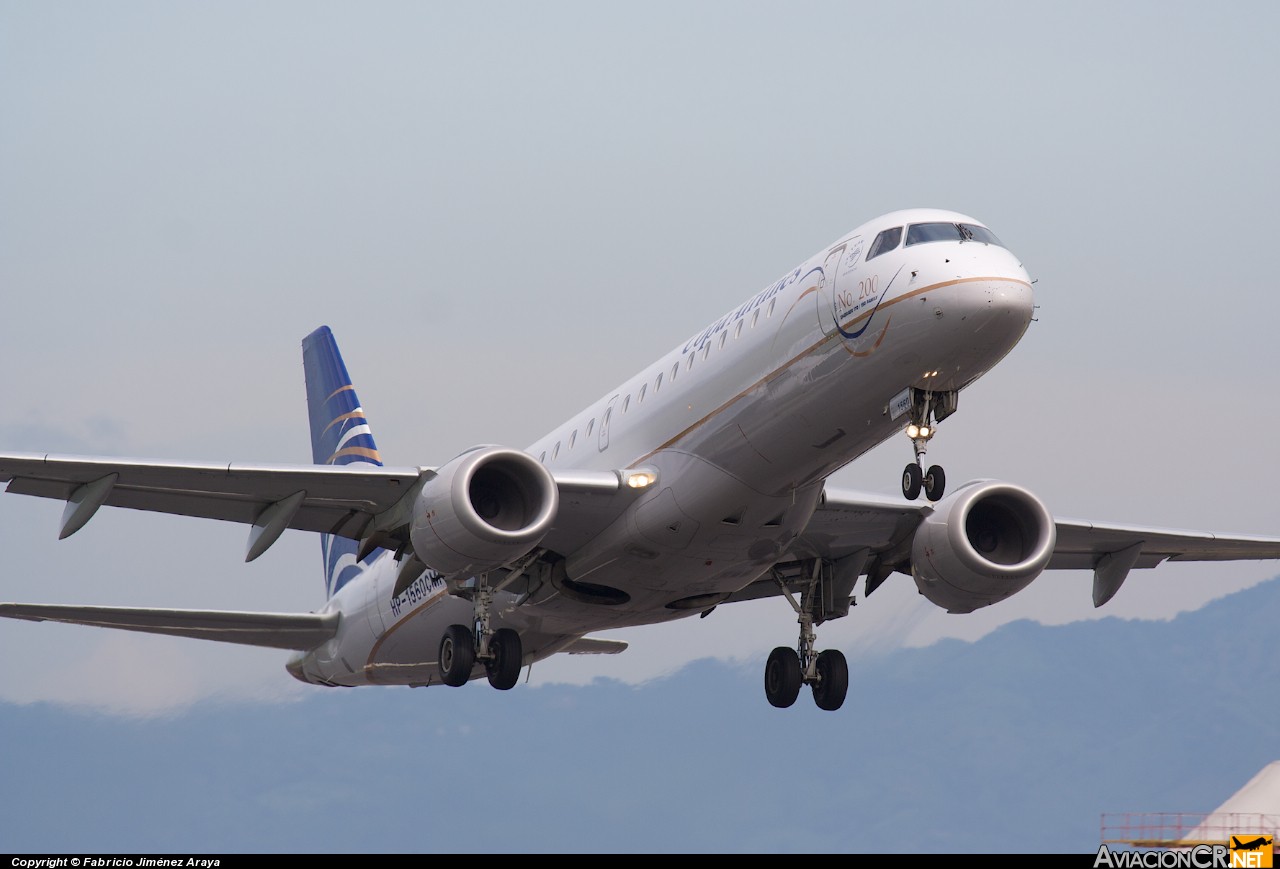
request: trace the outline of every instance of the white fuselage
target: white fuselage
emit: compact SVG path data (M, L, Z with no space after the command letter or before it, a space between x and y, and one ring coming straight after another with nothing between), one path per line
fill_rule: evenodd
M679 618L706 609L756 579L782 556L813 514L825 477L903 429L906 420L890 411L890 401L911 387L934 392L959 391L987 371L1016 345L1030 322L1033 306L1031 282L1017 257L1003 246L975 241L936 241L897 248L867 260L872 243L885 228L935 222L981 224L959 213L924 209L891 213L868 223L825 248L534 443L527 451L554 470L652 467L660 481L605 530L565 556L563 579L522 596L500 596L496 622L520 629L527 663L553 653L587 632ZM307 681L349 685L372 683L429 684L437 680L437 647L445 625L470 622L472 604L448 594L443 582L424 576L393 601L394 564L389 553L327 603L344 614L338 636L324 647L291 660L290 671Z

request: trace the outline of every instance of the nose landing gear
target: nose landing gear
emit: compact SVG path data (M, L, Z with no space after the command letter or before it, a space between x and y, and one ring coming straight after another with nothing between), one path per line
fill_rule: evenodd
M909 423L905 432L912 441L915 459L905 467L902 478L902 493L907 500L916 500L922 491L930 501L937 501L944 495L946 482L944 469L938 465L933 465L924 471L923 459L929 442L936 432L936 422L950 415L956 408L956 392L935 393L914 389Z

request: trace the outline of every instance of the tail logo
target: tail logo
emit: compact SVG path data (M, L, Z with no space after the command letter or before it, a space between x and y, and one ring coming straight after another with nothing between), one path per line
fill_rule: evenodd
M303 353L312 444L313 462L318 465L383 464L364 411L330 329L322 326L303 340ZM347 538L324 534L321 539L327 593L331 596L362 571L363 566L381 554L381 549L374 550L362 561L357 559L358 543Z

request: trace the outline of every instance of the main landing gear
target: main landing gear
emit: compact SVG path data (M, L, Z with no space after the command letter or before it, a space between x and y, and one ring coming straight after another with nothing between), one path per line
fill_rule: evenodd
M481 660L484 664L488 680L495 689L504 690L512 689L518 680L522 658L522 643L518 632L508 628L501 628L489 634L487 639L482 635L477 649L476 631L460 624L453 624L446 629L439 650L439 670L441 679L445 684L456 687L463 685L468 681L477 660Z
M936 422L950 415L956 408L957 393L953 391L936 393L913 389L913 400L906 434L912 441L915 459L905 467L902 478L902 493L907 500L916 500L923 491L929 501L937 501L944 495L946 481L945 472L941 466L933 465L924 471L923 459L929 441L936 432Z
M490 684L498 690L509 690L517 683L523 659L522 641L518 632L510 628L492 629L490 622L494 594L498 589L489 586L487 574L476 577L475 587L457 588L457 593L471 595L474 606L474 617L472 627L459 624L449 625L442 638L439 649L438 664L441 681L448 685L456 687L466 684L477 661L483 664ZM507 585L524 571L523 568L511 571L500 587Z
M779 709L794 705L803 684L809 685L816 705L823 710L834 711L841 707L847 695L849 674L846 658L840 651L833 649L815 653L816 636L814 632L815 611L820 611L824 563L813 562L813 568L800 602L796 601L781 575L775 572L774 578L797 613L800 630L797 648L777 647L770 653L766 665L764 679L765 694L770 704Z

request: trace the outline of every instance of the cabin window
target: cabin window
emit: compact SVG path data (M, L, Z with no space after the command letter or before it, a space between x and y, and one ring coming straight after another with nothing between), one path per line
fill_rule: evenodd
M776 304L776 298L771 300L766 313L766 318L771 317L774 312Z
M585 433L585 437L590 437L594 428L595 420L593 417L589 422L586 428Z
M647 384L642 385L637 395L637 402L642 403L645 397L647 389Z
M902 238L902 227L896 227L882 231L877 235L866 258L869 261L881 255L897 248Z
M556 459L560 450L561 444L558 440L553 448L552 453L552 460Z
M571 434L568 443L568 447L571 451L573 449L575 444L578 432L576 428Z
M704 360L708 358L711 347L710 341L703 345L702 357Z
M740 336L743 328L744 321L739 320L736 326L734 335L735 341Z
M691 352L687 359L687 369L691 370L692 366L693 366L695 354Z
M626 413L628 409L631 396L628 394L624 399L622 406L622 413Z
M679 360L673 366L670 377L673 382L677 377L680 365Z
M727 331L721 333L719 344L719 349L723 350L725 346L728 335Z
M751 321L751 328L755 328L759 318L759 309L757 308L753 313Z
M544 451L540 454L539 461L541 463L545 463L547 454L546 455L546 451Z
M663 380L663 373L659 372L656 378L655 385L655 393L660 390L661 385Z

